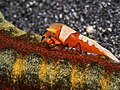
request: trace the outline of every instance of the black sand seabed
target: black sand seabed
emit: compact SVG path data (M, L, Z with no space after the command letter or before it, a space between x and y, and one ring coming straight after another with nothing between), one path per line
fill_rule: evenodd
M63 23L71 27L82 34L94 39L103 46L111 51L116 57L120 59L120 0L0 0L0 12L1 10L7 20L11 21L13 24L22 29L25 31L32 31L34 32L42 35L46 30L46 29L51 23L58 22ZM94 27L94 33L93 33L89 35L88 34L85 29L87 25L90 25Z

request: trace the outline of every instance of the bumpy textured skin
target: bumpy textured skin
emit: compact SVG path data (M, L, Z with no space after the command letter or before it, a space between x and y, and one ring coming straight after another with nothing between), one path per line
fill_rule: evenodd
M51 49L48 45L39 42L40 40L40 36L32 33L26 33L20 30L5 20L3 16L1 18L1 13L0 16L0 90L120 90L120 64L110 61L110 59L105 57L106 56L98 56L80 55L74 51L68 50L59 51L58 48L54 49Z

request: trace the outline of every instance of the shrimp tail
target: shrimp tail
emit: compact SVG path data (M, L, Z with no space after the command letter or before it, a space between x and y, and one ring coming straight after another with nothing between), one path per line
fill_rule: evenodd
M120 62L110 51L104 48L103 49L104 54L114 60L116 61L114 62Z
M95 43L95 47L99 49L102 53L112 59L116 62L120 62L111 52L97 43Z

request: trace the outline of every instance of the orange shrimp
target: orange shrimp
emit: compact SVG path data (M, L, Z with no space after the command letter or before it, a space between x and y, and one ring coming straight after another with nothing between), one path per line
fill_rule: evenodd
M111 52L100 45L95 41L85 36L80 34L71 28L63 24L57 23L53 23L55 24L51 24L49 28L47 29L48 31L42 36L46 37L50 35L52 33L51 39L49 38L48 37L47 42L48 44L52 44L52 42L53 40L54 42L54 44L59 44L66 45L66 44L71 47L74 47L80 49L81 47L81 50L88 52L94 53L97 54L105 55L109 57L117 62L120 62ZM52 41L50 40L52 39Z

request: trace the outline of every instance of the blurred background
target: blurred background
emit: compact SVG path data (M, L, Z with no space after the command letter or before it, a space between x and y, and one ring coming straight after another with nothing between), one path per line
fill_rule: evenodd
M46 29L52 23L58 22L61 23L65 24L71 27L80 33L91 38L95 40L100 44L109 50L120 60L120 0L0 0L0 12L1 10L7 20L11 22L16 26L21 29L28 32L34 32L41 35L45 33ZM93 33L89 33L86 31L86 27L87 27L90 26L92 27L94 32Z

